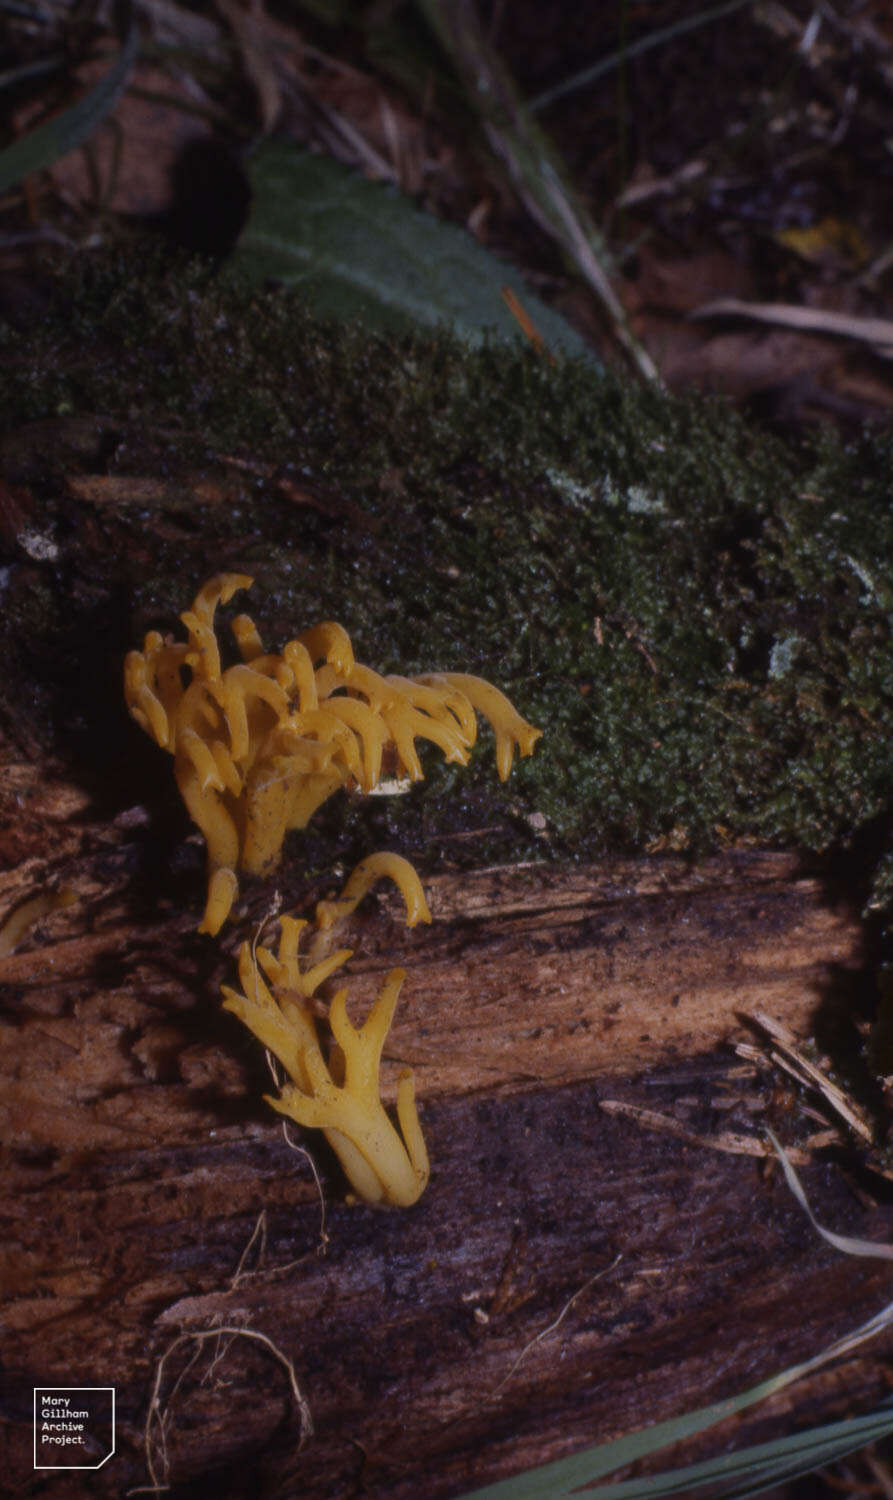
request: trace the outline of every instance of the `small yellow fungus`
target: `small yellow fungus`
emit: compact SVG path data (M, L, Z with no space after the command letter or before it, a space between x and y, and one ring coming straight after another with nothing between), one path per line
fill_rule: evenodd
M335 1045L327 1062L323 1055L311 1002L320 985L349 959L352 950L342 949L302 970L300 944L308 922L282 916L278 953L243 942L239 957L240 992L223 985L224 1007L236 1014L282 1065L289 1077L278 1098L265 1096L272 1107L305 1127L321 1129L335 1152L354 1190L365 1202L404 1206L417 1202L429 1179L428 1156L417 1113L412 1071L404 1068L398 1078L396 1108L399 1131L381 1103L379 1087L380 1060L406 971L392 968L364 1024L357 1029L347 1017L347 990L339 989L329 1008L329 1024ZM376 879L388 876L397 882L406 903L408 925L430 919L417 873L399 855L373 855L356 868L339 901L317 907L317 928L328 927L351 912Z
M176 781L190 815L205 837L208 861L208 893L201 930L215 935L226 921L238 892L237 870L261 876L276 867L287 831L303 828L317 809L340 787L356 787L368 794L379 785L384 764L415 781L424 777L415 742L424 739L438 746L448 761L465 765L477 733L476 711L490 722L496 737L497 771L503 780L509 775L515 748L529 756L541 732L525 721L501 692L483 679L468 674L382 675L356 662L346 630L335 622L322 622L287 643L280 654L267 653L253 620L241 613L232 624L240 661L224 668L215 627L215 609L254 582L248 575L224 573L207 580L182 618L189 640L180 643L149 631L142 651L131 651L125 659L124 688L127 705L136 722L173 756Z
M367 857L356 866L348 880L340 897L336 901L318 903L315 915L316 925L320 931L326 931L352 914L356 907L378 879L389 878L397 885L404 899L406 910L406 925L412 929L418 922L431 923L431 917L418 876L411 864L401 856L388 852L379 852Z

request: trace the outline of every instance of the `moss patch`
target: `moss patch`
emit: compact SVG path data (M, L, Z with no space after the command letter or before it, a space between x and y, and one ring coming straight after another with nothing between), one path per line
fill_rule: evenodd
M272 646L319 618L338 618L353 636L358 658L382 670L469 669L496 681L547 737L500 789L486 736L468 773L437 764L410 796L325 811L320 831L347 858L385 842L437 863L713 847L742 838L811 849L845 848L888 816L891 802L893 523L889 494L891 438L874 434L846 449L830 438L797 452L744 425L719 404L670 398L572 362L553 364L497 344L472 353L446 336L414 340L320 326L292 295L223 289L203 267L91 265L62 278L39 325L0 330L4 469L54 556L16 544L4 582L3 648L18 705L7 726L86 763L102 731L101 763L138 752L119 698L120 659L150 625L170 629L204 577L221 567L250 570L258 579L248 606Z

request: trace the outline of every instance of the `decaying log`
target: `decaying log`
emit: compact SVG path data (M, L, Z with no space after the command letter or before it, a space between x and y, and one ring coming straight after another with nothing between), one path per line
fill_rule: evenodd
M771 1074L735 1057L743 1013L762 1010L805 1039L863 962L858 915L830 895L822 873L781 852L737 851L692 866L670 856L567 869L539 866L437 875L426 882L434 924L408 933L387 893L353 920L352 1005L359 1016L387 967L399 962L410 972L388 1046L387 1086L400 1063L413 1065L434 1170L428 1192L411 1211L377 1211L347 1202L337 1166L309 1135L322 1186L260 1097L270 1083L258 1046L218 1004L238 938L256 931L271 903L272 887L247 892L248 911L220 945L196 934L202 881L171 893L151 877L151 826L139 812L105 825L76 788L9 767L18 860L0 880L0 917L36 890L70 885L77 901L49 914L0 965L3 1004L5 1456L1 1468L23 1494L31 1482L31 1392L35 1383L116 1386L119 1451L95 1474L52 1475L52 1494L116 1496L154 1480L185 1496L200 1475L222 1496L452 1496L738 1390L821 1348L890 1298L884 1263L846 1261L817 1238L781 1180L755 1156L766 1120L800 1141L808 1131ZM873 1346L723 1429L721 1442L741 1442L844 1413L887 1389L882 1346ZM889 1215L835 1167L815 1164L802 1171L819 1219L851 1234L889 1235Z

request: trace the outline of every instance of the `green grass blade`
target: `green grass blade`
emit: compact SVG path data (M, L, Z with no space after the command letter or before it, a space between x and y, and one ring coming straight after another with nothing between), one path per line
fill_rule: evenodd
M621 65L652 49L670 42L687 32L724 17L743 7L750 0L725 0L725 2L649 33L588 67L577 72L562 82L534 97L527 106L531 112L539 112L561 99L588 86Z
M811 1358L774 1375L738 1395L654 1425L469 1494L462 1500L559 1500L613 1472L701 1432L777 1392L888 1328L893 1321L893 1303L889 1303L871 1318ZM864 1417L797 1434L701 1464L639 1480L621 1482L598 1488L598 1500L652 1500L740 1474L743 1478L721 1494L728 1499L754 1494L777 1479L808 1472L893 1431L893 1410L887 1405ZM809 1216L817 1233L845 1254L891 1258L889 1246L832 1234L817 1223L794 1169L772 1131L767 1132L778 1155L790 1190ZM794 1468L780 1467L789 1459Z
M0 74L0 92L37 77L60 70L65 64L65 58L63 53L59 52L10 69Z
M812 1471L893 1433L893 1405L887 1404L868 1414L799 1433L676 1470L598 1487L593 1493L600 1500L656 1500L722 1481L729 1481L716 1495L714 1500L742 1500L771 1484ZM770 1380L735 1398L667 1422L472 1492L462 1500L562 1500L608 1473L646 1457L669 1444L691 1436L771 1393L776 1381Z
M681 1468L672 1472L598 1487L593 1493L600 1500L656 1500L661 1497L690 1492L711 1484L713 1500L744 1500L768 1487L803 1475L837 1461L850 1453L893 1434L893 1406L888 1403L858 1418L843 1420Z
M737 1395L656 1424L580 1453L470 1493L464 1500L556 1500L619 1469L652 1455L661 1449L694 1436L772 1394L804 1372L805 1366L796 1366ZM614 1500L618 1486L611 1485L598 1493L607 1500ZM650 1476L652 1485L659 1478L664 1486L671 1485L675 1475ZM673 1488L655 1489L652 1493L674 1493Z
M48 120L0 152L0 193L4 192L26 177L51 166L60 158L83 143L112 109L123 91L139 47L138 32L129 7L127 13L127 31L122 49L114 65L90 91L74 105Z

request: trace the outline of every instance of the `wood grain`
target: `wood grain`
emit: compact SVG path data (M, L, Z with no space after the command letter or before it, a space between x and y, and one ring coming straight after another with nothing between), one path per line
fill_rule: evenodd
M0 882L0 914L40 888L72 884L79 901L47 917L0 967L2 989L4 1468L21 1493L43 1493L30 1468L30 1391L36 1382L116 1385L120 1436L115 1460L89 1477L52 1475L53 1496L118 1495L147 1482L144 1431L158 1360L180 1335L241 1326L266 1334L292 1364L315 1427L305 1442L283 1368L262 1345L237 1336L177 1345L164 1369L159 1398L170 1407L165 1454L152 1431L154 1471L184 1497L211 1483L219 1496L449 1496L730 1393L813 1351L876 1310L890 1296L883 1264L847 1262L818 1240L783 1184L752 1159L718 1149L730 1129L756 1136L775 1108L775 1079L733 1055L741 1012L761 1008L804 1037L863 962L858 917L830 895L825 873L781 852L737 851L692 866L673 856L566 869L538 866L438 875L426 880L434 924L408 933L387 893L353 920L352 1004L358 1016L392 963L410 971L388 1048L388 1081L399 1063L413 1064L434 1169L428 1192L411 1211L376 1211L347 1202L336 1164L307 1136L321 1173L326 1215L306 1155L296 1154L260 1097L269 1084L260 1050L217 1001L239 936L255 929L270 901L270 888L249 890L245 915L220 946L194 932L203 893L187 861L180 886L155 873L152 817L139 809L107 824L77 788L11 767L4 834L19 850ZM888 1384L882 1349L871 1348L727 1430L723 1442L767 1435L874 1401ZM817 1214L841 1231L889 1235L891 1216L831 1166L804 1169ZM676 1122L684 1138L601 1107L644 1109ZM790 1138L804 1131L795 1111L778 1126Z

